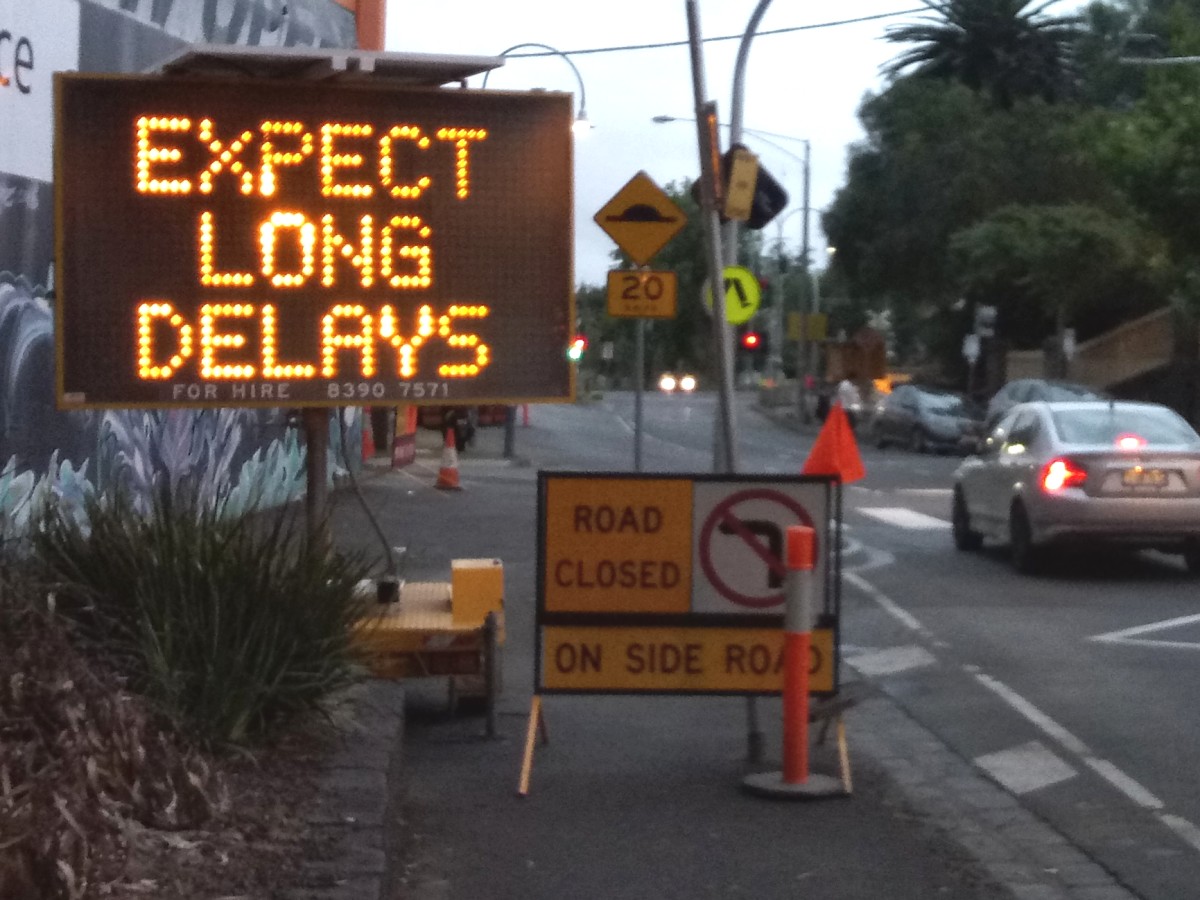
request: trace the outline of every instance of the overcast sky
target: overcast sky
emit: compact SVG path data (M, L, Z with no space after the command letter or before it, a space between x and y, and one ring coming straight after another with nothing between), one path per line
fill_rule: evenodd
M662 186L699 175L695 125L690 122L653 124L653 116L695 117L685 0L433 0L388 0L386 50L495 56L520 43L537 42L569 55L581 78L560 55L518 59L516 50L488 79L486 87L509 90L546 89L578 93L581 79L592 131L576 142L575 207L576 282L603 285L615 245L591 218L640 169ZM832 23L922 9L922 0L841 0L824 3L775 0L764 15L750 50L745 76L744 139L793 197L791 205L765 232L774 240L781 231L793 253L801 244L804 138L811 143L811 242L818 265L825 250L818 217L844 179L847 146L863 137L856 113L864 94L884 85L879 68L903 49L883 39L887 27L919 19L920 12L845 24ZM758 0L698 0L707 99L716 101L721 122L729 121L735 54ZM678 46L587 53L576 52L672 43ZM756 138L751 129L792 137ZM469 86L482 86L477 76Z

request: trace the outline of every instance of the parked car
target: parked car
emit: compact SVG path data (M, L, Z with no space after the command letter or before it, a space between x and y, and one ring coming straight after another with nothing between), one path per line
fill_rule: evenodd
M1021 378L1007 383L996 392L988 402L983 424L983 434L989 434L1001 417L1018 403L1037 401L1081 400L1108 399L1106 395L1085 385L1061 380L1034 378Z
M982 412L976 404L958 393L909 383L896 386L882 401L877 408L869 429L869 436L880 449L893 444L903 445L916 453L931 450L962 452L975 444Z
M1162 404L1111 401L1048 401L1019 404L1007 413L986 438L979 454L963 461L955 472L952 499L952 530L956 546L963 551L977 550L986 538L1009 544L1014 567L1021 572L1034 572L1050 547L1066 544L1108 544L1181 553L1190 572L1200 574L1200 435L1180 416Z

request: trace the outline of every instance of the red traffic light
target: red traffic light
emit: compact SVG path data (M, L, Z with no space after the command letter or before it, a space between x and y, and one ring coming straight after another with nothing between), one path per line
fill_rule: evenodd
M743 347L748 350L757 350L761 345L761 338L759 334L751 331L745 333L742 337L741 342Z

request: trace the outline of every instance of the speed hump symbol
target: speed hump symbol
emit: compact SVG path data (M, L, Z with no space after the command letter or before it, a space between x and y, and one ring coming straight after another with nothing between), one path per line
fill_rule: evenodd
M730 324L739 325L749 321L758 310L761 302L761 288L757 277L747 268L740 266L726 266L723 271L725 318ZM708 310L713 311L714 299L710 284L706 280L704 295Z
M805 506L787 494L767 488L740 491L730 495L715 506L705 519L698 536L698 558L705 577L719 595L736 606L752 610L768 610L778 607L781 613L785 599L783 590L787 571L785 561L785 522L815 527ZM733 542L735 546L750 550L749 565L740 566L738 572L731 572L719 563L719 542ZM765 501L770 516L745 512L755 501ZM814 546L814 557L819 558L818 548Z

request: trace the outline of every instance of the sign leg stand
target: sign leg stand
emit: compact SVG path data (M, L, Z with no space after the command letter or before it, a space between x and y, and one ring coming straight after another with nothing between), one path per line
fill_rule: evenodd
M743 779L743 787L751 793L780 799L815 799L846 795L847 770L844 766L842 779L810 773L808 765L809 677L811 641L812 597L814 590L814 530L806 526L792 526L787 529L787 570L785 624L783 705L784 709L783 742L783 769L779 772L754 773ZM843 736L839 717L839 751Z
M528 795L536 738L540 735L543 744L548 743L548 736L541 705L541 695L535 694L532 700L518 789L518 795L524 797Z
M851 795L853 786L852 782L849 757L845 729L844 719L839 715L837 719L836 728L837 743L843 791L847 795Z
M484 646L484 666L486 709L485 737L494 739L497 734L497 697L499 690L498 627L495 613L488 613L483 626Z

